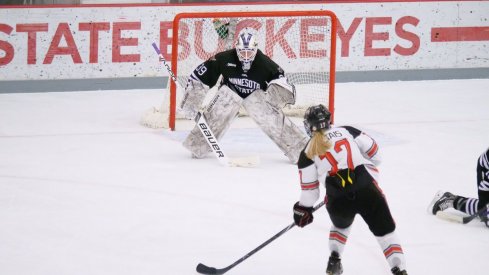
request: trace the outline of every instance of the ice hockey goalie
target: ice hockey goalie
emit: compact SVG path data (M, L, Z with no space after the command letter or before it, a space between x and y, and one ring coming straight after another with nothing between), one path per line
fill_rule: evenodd
M259 50L256 40L256 32L251 28L245 28L240 31L234 48L219 53L197 66L188 80L182 102L179 107L180 111L186 118L193 119L201 108L202 103L208 90L218 84L218 91L212 100L204 107L203 112L208 121L209 125L218 139L223 136L242 107L270 139L276 144L292 163L296 163L302 149L308 140L304 132L297 126L283 113L282 108L287 105L295 103L295 87L289 83L281 67ZM183 142L184 147L190 151L195 158L201 158L209 154L210 148L196 126Z

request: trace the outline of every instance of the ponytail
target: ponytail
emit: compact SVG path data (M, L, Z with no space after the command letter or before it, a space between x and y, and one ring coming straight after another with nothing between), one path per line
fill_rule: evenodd
M324 155L328 149L329 150L332 146L331 142L323 133L323 131L314 131L308 147L306 151L306 154L308 158L312 160L316 156Z

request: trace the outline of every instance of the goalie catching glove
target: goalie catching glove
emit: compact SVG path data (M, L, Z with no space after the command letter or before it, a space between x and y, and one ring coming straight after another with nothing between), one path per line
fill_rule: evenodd
M309 224L313 222L313 214L314 208L312 207L308 207L302 206L297 202L296 202L293 207L294 218L294 222L297 226L302 227L304 227Z
M280 109L290 104L291 105L295 104L296 100L296 93L295 86L289 83L286 77L282 77L272 80L269 84L268 89L265 91L267 103L268 102Z

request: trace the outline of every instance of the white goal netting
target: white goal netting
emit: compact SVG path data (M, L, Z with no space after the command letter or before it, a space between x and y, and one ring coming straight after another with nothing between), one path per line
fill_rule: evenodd
M247 26L256 30L260 50L268 56L283 68L290 82L296 86L296 104L283 108L286 114L292 116L302 116L308 106L321 103L327 105L334 113L334 87L336 31L336 18L331 11L283 11L281 12L254 12L196 13L178 14L174 21L172 57L171 67L181 87L185 87L188 77L196 67L210 57L221 51L233 48L239 31ZM169 85L169 91L160 108L154 108L146 113L141 120L143 124L152 127L168 127L174 129L176 122L179 118L178 114L174 113L183 93L176 85ZM208 93L205 103L211 98L216 89L211 89ZM173 92L174 96L170 97Z

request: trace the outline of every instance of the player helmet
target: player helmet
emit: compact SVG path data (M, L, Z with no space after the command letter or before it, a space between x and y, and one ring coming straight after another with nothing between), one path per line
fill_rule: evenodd
M331 113L324 105L320 104L321 105L310 106L306 111L304 117L304 126L307 134L311 137L313 132L321 130L330 128L330 123Z
M258 44L256 40L256 33L254 29L247 27L240 31L236 44L236 49L237 55L239 59L242 64L242 67L245 72L249 70L258 50Z

